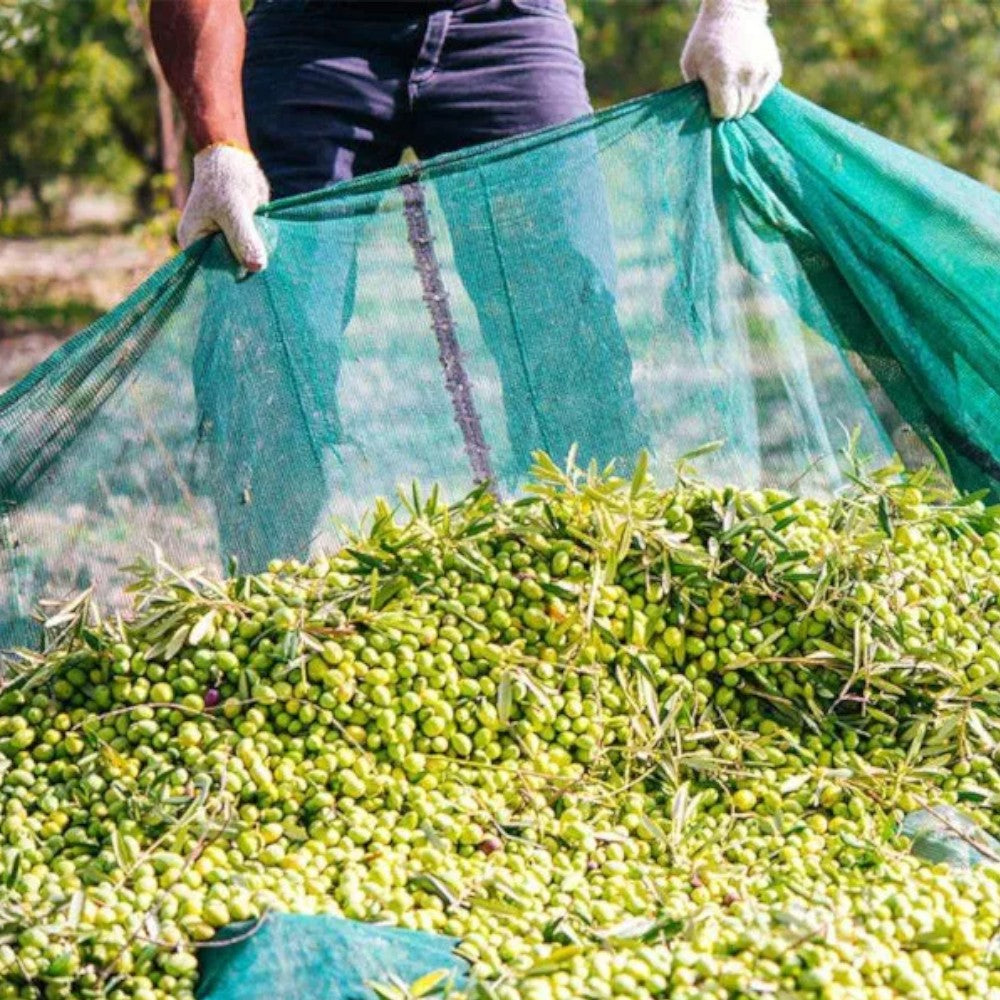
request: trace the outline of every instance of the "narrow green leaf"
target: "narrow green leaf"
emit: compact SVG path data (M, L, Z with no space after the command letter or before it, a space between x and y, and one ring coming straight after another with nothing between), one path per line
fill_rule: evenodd
M885 496L880 496L878 501L877 510L879 525L886 536L891 538L894 530L887 500Z
M195 624L191 629L190 633L187 638L188 645L193 646L198 646L205 638L213 627L217 616L216 610L212 609L204 614Z
M409 992L413 998L421 998L436 992L449 978L451 974L448 970L435 970L420 977L410 985Z
M85 902L85 893L81 890L76 890L71 897L67 913L67 922L70 928L75 929L79 926L81 920Z
M722 439L707 442L707 443L690 451L684 453L678 458L678 463L683 463L716 452L722 448L725 443Z
M511 676L508 672L502 676L498 685L497 698L497 710L499 719L502 726L506 727L509 723L512 706L513 690L513 684Z
M370 981L365 984L381 1000L408 1000L406 993L398 987L387 984L382 984Z
M639 454L631 481L630 494L631 499L634 500L638 498L646 482L647 478L649 458L647 450L643 449Z
M6 887L9 889L15 886L19 877L21 866L22 857L20 851L14 850L12 854L12 859L9 864L5 880Z
M174 659L186 643L190 630L187 625L181 625L174 633L164 648L162 658L168 661Z

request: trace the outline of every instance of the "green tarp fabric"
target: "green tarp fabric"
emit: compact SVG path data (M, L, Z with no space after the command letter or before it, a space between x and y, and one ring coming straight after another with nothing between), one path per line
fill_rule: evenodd
M973 867L984 862L994 864L1000 863L1000 842L963 813L949 805L938 805L912 812L904 818L900 832L911 841L911 850L918 857L933 864L946 864L954 868L964 869Z
M711 122L701 87L689 86L628 103L553 130L408 166L268 206L260 213L273 261L262 275L241 276L221 237L209 238L168 263L119 307L74 338L0 399L0 648L38 641L34 607L91 586L105 612L124 606L122 566L158 547L167 561L223 573L234 561L244 570L335 546L374 498L414 479L439 482L451 497L486 477L506 496L515 493L537 447L562 460L574 442L580 459L629 465L645 447L654 473L666 475L679 456L713 439L724 444L698 461L703 475L743 485L769 484L822 494L841 485L838 452L851 429L875 462L923 441L944 458L959 486L996 492L1000 479L1000 195L778 89L756 115L730 124Z
M457 941L440 935L358 923L327 916L270 915L261 925L233 925L223 931L200 953L198 998L204 1000L370 1000L375 996L373 985L413 984L428 976L427 984L438 981L437 997L448 986L460 988L466 981L466 962L452 954Z

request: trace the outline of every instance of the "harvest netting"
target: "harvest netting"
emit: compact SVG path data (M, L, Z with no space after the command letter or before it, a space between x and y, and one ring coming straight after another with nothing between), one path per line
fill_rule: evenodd
M247 1000L452 997L456 1000L714 1000L761 995L792 998L993 997L1000 991L1000 709L1000 524L996 322L1000 312L1000 200L993 192L778 91L752 119L713 125L695 87L642 99L556 130L390 171L263 210L272 263L263 275L240 276L220 236L174 259L115 311L77 337L0 400L0 648L38 641L35 603L53 600L43 651L5 651L0 706L0 999ZM964 493L936 470L870 469L895 452L940 463Z
M849 429L876 461L925 441L965 489L996 486L1000 404L996 324L1000 311L1000 196L977 184L778 90L754 118L711 123L700 89L692 86L640 99L559 128L389 171L269 206L259 220L273 249L271 267L252 278L240 275L221 237L205 240L161 269L121 306L80 334L0 399L0 647L37 638L31 615L39 600L92 588L105 609L121 603L122 565L158 545L169 561L255 572L272 559L332 548L373 498L417 478L459 496L476 480L489 479L500 494L513 495L537 448L560 460L575 442L580 462L616 460L624 470L646 448L655 475L710 439L723 443L699 465L708 478L743 486L778 485L825 494L842 484L837 454Z

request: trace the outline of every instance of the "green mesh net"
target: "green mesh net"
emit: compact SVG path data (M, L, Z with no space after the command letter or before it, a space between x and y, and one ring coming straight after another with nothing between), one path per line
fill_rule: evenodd
M946 864L954 868L970 868L982 863L1000 864L1000 842L970 818L953 807L944 804L909 812L901 825L901 833L910 840L912 852L918 857L933 864Z
M627 467L644 448L664 476L684 453L715 439L723 445L699 460L703 475L743 486L771 485L824 494L841 484L838 451L855 428L863 451L877 461L928 444L963 488L993 490L1000 481L1000 350L1000 195L778 90L755 117L724 125L710 121L701 88L691 86L641 99L556 129L388 171L269 206L260 213L273 261L262 275L241 276L221 237L209 238L168 263L119 307L77 336L0 399L0 647L37 640L37 602L91 588L105 611L123 604L124 565L158 545L167 560L220 572L333 547L373 499L415 479L439 484L453 497L485 478L503 495L515 494L535 449Z

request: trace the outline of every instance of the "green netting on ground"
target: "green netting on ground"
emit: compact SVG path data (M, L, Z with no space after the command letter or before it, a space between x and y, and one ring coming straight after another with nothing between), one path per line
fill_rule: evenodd
M273 260L263 274L241 277L221 237L204 241L165 266L120 307L83 332L0 399L0 647L35 638L30 616L38 601L92 586L105 609L121 603L122 566L158 544L167 560L221 571L235 558L242 570L257 570L270 559L332 546L373 497L415 479L438 482L454 496L483 476L513 494L535 448L561 458L575 441L581 458L628 465L640 448L650 449L654 472L710 439L725 443L700 461L704 475L743 485L774 484L820 493L836 488L846 429L860 428L861 448L877 460L932 440L960 486L993 488L1000 480L1000 350L1000 195L778 90L755 116L735 123L711 123L700 87L691 86L637 100L564 127L383 173L269 206L261 213Z
M456 989L465 985L467 963L455 955L456 939L445 936L318 915L271 914L263 923L232 924L218 934L212 947L201 949L198 997L203 1000L375 1000L373 985L412 984L427 976ZM427 990L428 995L441 996L441 990Z

